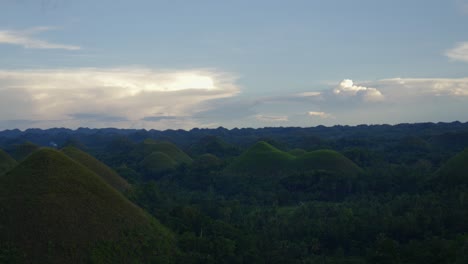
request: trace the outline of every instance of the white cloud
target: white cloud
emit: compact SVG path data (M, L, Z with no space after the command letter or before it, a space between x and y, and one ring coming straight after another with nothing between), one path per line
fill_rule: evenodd
M451 97L455 97L455 98L468 96L468 78L393 78L391 79L384 79L373 82L372 85L379 86L381 90L385 91L388 98L394 101L405 99L422 99L430 97L439 97L444 96Z
M218 72L213 70L161 71L139 67L131 68L89 68L67 69L32 70L17 71L13 70L0 70L0 120L60 120L69 127L76 127L85 124L96 127L108 126L123 127L135 126L157 128L172 123L179 128L190 128L195 122L189 118L195 113L210 108L204 102L215 99L231 97L239 93L239 89L235 84L235 77L229 74ZM175 117L148 121L148 117L162 115ZM180 120L176 117L185 117Z
M263 122L287 122L288 120L288 116L280 115L281 116L266 115L262 115L260 114L255 116L256 120Z
M312 117L317 117L325 119L328 118L333 118L333 115L329 114L329 113L313 111L309 111L307 114Z
M81 49L79 46L62 44L53 43L35 38L32 36L44 31L48 31L52 28L44 27L38 27L30 29L21 31L5 30L0 30L0 44L18 45L28 49L56 49L73 50L77 50Z
M380 91L375 88L370 88L362 86L355 85L353 81L349 79L345 79L333 90L333 94L337 96L345 96L343 97L357 96L362 97L363 100L369 102L375 102L384 100L384 97Z
M463 42L459 43L453 48L445 52L445 55L452 60L457 61L461 61L468 62L468 42Z

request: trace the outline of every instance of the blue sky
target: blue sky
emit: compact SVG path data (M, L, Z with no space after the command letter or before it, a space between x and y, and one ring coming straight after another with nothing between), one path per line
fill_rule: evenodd
M342 0L318 1L257 1L142 1L2 0L0 7L0 129L38 127L108 127L165 129L170 128L218 127L306 126L344 124L348 125L411 122L468 121L468 0L408 1Z

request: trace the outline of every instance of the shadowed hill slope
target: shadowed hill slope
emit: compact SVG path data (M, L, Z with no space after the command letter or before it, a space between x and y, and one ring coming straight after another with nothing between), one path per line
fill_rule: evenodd
M24 143L16 145L15 145L13 150L12 157L18 161L20 161L27 157L27 156L40 148L39 146L33 143L29 142L24 142Z
M38 263L141 263L153 261L166 262L171 260L176 251L171 233L158 222L128 200L89 169L59 152L51 149L40 149L29 156L11 171L0 177L0 249L14 249L17 253L15 262Z
M10 156L7 153L0 149L0 175L1 175L13 168L13 167L17 165L17 162Z
M64 154L68 156L74 160L80 163L98 175L102 177L103 180L113 187L120 191L124 191L129 189L130 187L129 183L109 167L92 156L81 150L74 147L68 146L61 150Z

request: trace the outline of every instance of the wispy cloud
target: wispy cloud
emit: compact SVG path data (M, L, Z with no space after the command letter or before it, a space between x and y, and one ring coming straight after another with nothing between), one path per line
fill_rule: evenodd
M445 52L445 55L452 60L457 61L461 61L468 62L468 42L460 42L462 43L458 43L454 48L450 49Z
M141 67L128 67L126 68L90 68L35 70L0 70L0 120L67 120L67 126L72 127L86 125L96 127L108 126L121 127L129 127L133 126L153 128L168 128L173 124L180 128L189 128L197 123L189 118L195 113L211 109L204 102L216 99L233 97L240 91L235 82L235 77L230 74L212 70L189 70L183 71L157 70Z
M37 27L29 29L20 31L16 30L0 30L0 44L18 45L28 49L51 49L76 50L80 50L81 48L80 46L54 43L39 39L33 36L42 32L51 30L54 28L46 27Z
M312 117L317 117L325 119L328 118L333 118L333 115L329 114L329 113L314 111L309 111L307 114Z
M264 115L260 114L255 116L256 120L263 122L287 122L288 120L288 116L282 115Z

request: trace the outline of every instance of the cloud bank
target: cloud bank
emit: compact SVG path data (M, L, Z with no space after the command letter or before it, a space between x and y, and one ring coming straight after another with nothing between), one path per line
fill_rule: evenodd
M69 50L73 51L82 49L79 46L53 43L43 40L35 38L33 36L42 32L51 30L53 28L45 27L38 27L20 31L8 30L0 30L0 44L18 45L28 49L58 49Z
M239 93L239 89L235 84L235 76L211 70L161 71L139 67L131 68L89 68L67 69L31 70L16 71L12 70L0 70L0 120L36 120L35 125L40 127L55 126L62 126L75 127L82 126L103 127L107 126L120 127L141 127L158 128L160 122L170 126L171 122L182 128L197 125L195 121L186 119L197 112L209 110L211 106L202 104L211 100L231 97Z

